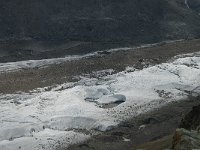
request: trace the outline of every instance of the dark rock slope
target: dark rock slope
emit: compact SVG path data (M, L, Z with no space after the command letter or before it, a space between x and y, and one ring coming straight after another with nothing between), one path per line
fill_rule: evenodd
M180 126L180 128L184 128L188 130L199 130L200 128L200 105L196 106L194 106L191 112L186 115L185 118L182 119ZM200 99L200 98L198 99L199 101Z
M180 125L180 129L177 129L174 135L172 144L172 148L176 150L182 149L180 150L196 149L200 149L200 105L196 106L194 106L191 112L188 113L182 120ZM199 99L200 98L196 99L199 100Z
M188 3L188 4L190 7L192 9L199 13L200 13L200 0L189 0Z
M60 1L52 0L0 0L0 39L17 38L29 38L43 40L61 40L65 39L83 41L133 41L136 43L141 41L146 42L154 42L167 39L173 39L193 37L198 37L200 34L200 16L198 15L199 5L199 0L189 0L188 3L192 7L190 8L186 7L185 0L58 0Z

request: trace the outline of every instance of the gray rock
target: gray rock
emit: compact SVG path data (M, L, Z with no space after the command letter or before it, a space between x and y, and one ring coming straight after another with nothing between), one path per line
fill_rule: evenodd
M191 130L193 131L189 131L185 129L181 128L182 129L177 129L173 138L173 144L172 148L176 150L187 150L196 149L200 149L200 133L197 131Z
M196 106L195 105L192 109L192 111L187 114L182 120L180 125L179 128L184 128L188 130L197 130L198 127L199 129L200 123L200 105ZM200 97L197 97L197 100L200 100Z

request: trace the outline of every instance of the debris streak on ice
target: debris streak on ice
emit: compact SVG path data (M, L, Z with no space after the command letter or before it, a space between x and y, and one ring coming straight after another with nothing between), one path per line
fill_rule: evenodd
M59 64L68 61L77 60L79 59L86 58L94 56L100 55L102 51L98 51L96 52L90 53L83 55L76 55L68 56L61 58L42 59L40 60L30 60L14 62L2 63L0 63L0 73L3 72L7 71L12 72L24 69L34 68L38 68L45 67L49 65L55 64ZM131 50L135 50L137 49L151 47L159 45L163 43L171 43L175 42L182 41L181 39L179 40L167 41L159 42L161 43L147 44L136 47L129 47L117 48L106 50L108 52L124 51Z

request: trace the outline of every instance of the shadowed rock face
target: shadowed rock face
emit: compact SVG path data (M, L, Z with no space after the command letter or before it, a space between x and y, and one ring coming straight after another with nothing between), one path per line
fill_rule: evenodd
M183 149L199 149L200 147L200 131L199 133L200 125L200 105L196 106L194 106L190 112L183 118L179 127L181 128L179 129L177 129L174 135L172 144L172 148L176 150ZM198 101L200 98L198 97L197 98Z
M11 38L31 38L39 40L67 40L65 39L84 41L130 41L155 42L166 39L172 39L192 37L197 37L200 33L200 17L196 12L189 9L185 6L185 0L61 0L57 1L53 0L0 0L0 39ZM191 0L192 8L196 8L199 3L199 0Z
M199 13L200 13L200 0L189 0L188 3L190 7L191 8Z
M184 128L188 130L199 130L200 128L200 105L198 106L193 107L192 111L189 113L183 118L179 127L182 128ZM200 97L198 97L198 100L200 100Z
M182 128L183 129L177 129L173 138L172 147L172 149L177 150L186 150L199 149L200 147L200 133L196 131L189 131Z

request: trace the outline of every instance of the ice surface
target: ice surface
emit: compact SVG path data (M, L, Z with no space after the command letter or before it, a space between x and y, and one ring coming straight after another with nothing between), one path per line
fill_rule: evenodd
M47 150L52 150L59 149L64 147L64 148L69 146L69 144L75 144L78 142L84 141L82 140L84 139L88 139L89 137L89 136L71 131L60 131L48 129L44 129L43 131L34 133L33 132L32 136L27 136L19 138L12 140L4 140L0 142L0 149L3 150L38 150L42 149Z
M96 129L103 131L111 129L120 122L135 115L142 113L170 102L180 100L186 98L190 94L197 96L200 90L200 59L199 52L182 56L178 56L172 61L140 70L126 71L114 74L109 74L101 75L97 78L92 78L82 77L81 80L75 83L66 83L58 86L50 91L46 91L42 89L34 90L34 92L17 94L0 95L0 149L6 150L13 149L55 149L60 146L66 147L69 145L83 140L90 137L80 131ZM117 103L122 102L119 104L112 108L107 108L105 109L100 106L103 104ZM80 132L76 132L72 129L78 129ZM69 87L67 88L60 88L62 87Z

